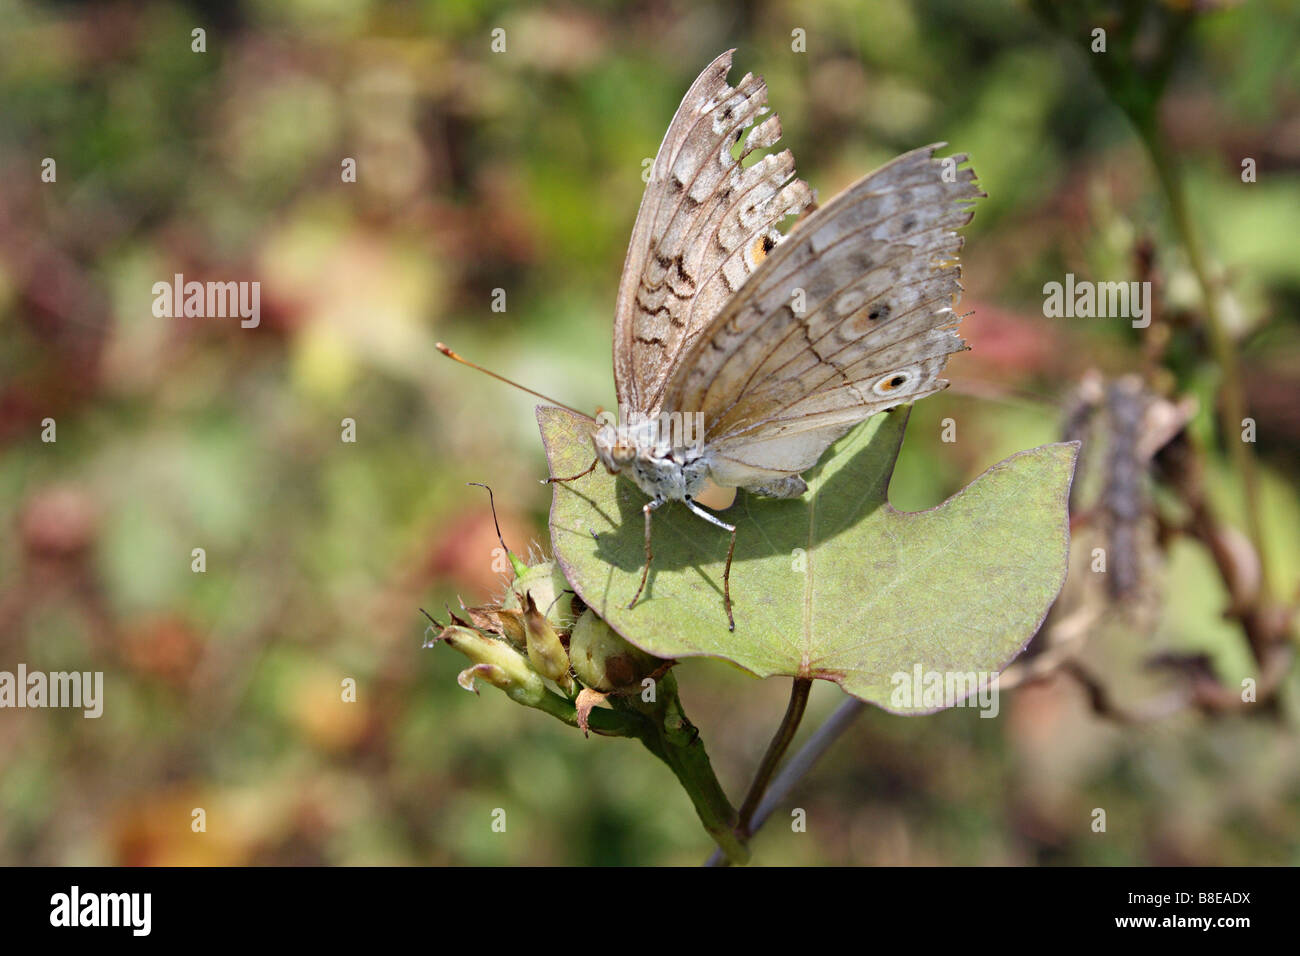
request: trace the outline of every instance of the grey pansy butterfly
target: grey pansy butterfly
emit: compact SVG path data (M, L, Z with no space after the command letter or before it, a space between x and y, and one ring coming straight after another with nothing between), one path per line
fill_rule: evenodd
M773 146L782 135L779 118L766 115L766 82L748 73L734 89L727 82L733 50L711 62L688 90L660 146L633 230L618 295L614 332L614 368L619 418L602 413L592 424L595 461L582 473L549 481L575 481L600 465L630 478L651 499L644 505L646 561L632 607L644 589L651 561L651 513L669 501L681 501L695 514L732 534L724 577L724 607L734 630L729 581L736 529L704 508L729 506L717 490L741 488L760 495L789 499L808 490L800 474L815 465L830 444L870 415L939 391L948 384L940 376L949 355L966 347L957 332L961 238L953 230L969 222L979 190L964 155L936 160L937 144L907 153L858 181L820 209L808 184L794 177L794 160L788 149L743 165L752 151ZM791 215L803 216L786 236L776 226Z

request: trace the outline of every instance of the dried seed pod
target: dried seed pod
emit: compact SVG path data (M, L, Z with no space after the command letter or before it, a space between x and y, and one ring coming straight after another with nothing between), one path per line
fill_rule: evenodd
M1139 556L1141 523L1147 514L1148 504L1145 485L1146 463L1137 456L1140 430L1148 401L1140 379L1135 376L1126 376L1110 384L1106 394L1109 445L1105 473L1105 484L1100 502L1109 538L1110 560L1108 584L1112 598L1121 599L1130 596L1138 587L1141 567Z
M518 610L498 609L495 614L503 636L511 643L519 649L527 649L526 628L523 612Z

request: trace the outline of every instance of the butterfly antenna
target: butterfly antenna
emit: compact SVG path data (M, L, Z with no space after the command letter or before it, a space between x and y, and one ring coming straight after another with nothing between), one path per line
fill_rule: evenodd
M457 362L479 371L497 380L521 390L552 404L565 409L584 418L591 419L589 415L536 391L469 361L458 354L441 342L436 342L435 346L441 353Z

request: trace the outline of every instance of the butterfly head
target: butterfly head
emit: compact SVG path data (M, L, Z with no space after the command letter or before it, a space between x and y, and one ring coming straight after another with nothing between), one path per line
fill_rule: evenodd
M616 474L631 465L637 454L636 446L629 440L629 436L610 421L598 419L598 426L593 434L593 443L598 459L610 474Z
M671 441L672 436L681 434L673 417L666 416L670 427L666 428L664 418L633 415L622 421L605 412L597 417L592 439L597 458L610 474L624 474L653 499L681 500L697 492L708 476L709 458L702 441L692 440L689 444Z

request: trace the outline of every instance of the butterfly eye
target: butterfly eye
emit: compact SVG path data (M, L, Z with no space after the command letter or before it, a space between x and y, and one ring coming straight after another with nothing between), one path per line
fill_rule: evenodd
M912 374L908 371L898 371L884 376L875 383L872 390L879 395L889 395L902 389L912 380Z

